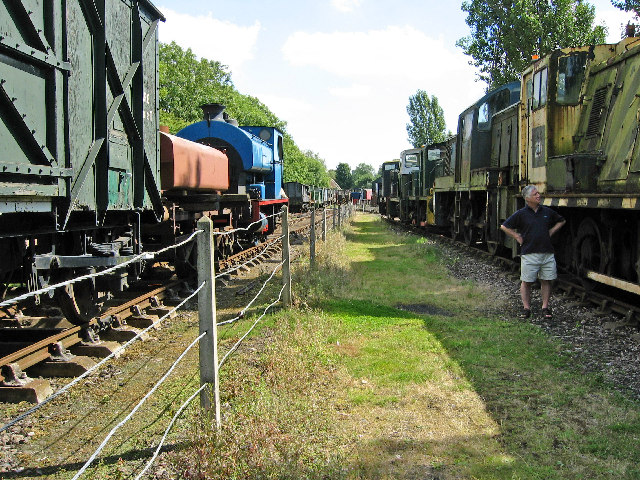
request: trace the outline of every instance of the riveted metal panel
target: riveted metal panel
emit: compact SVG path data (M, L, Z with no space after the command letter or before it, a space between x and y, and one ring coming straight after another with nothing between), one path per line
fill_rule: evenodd
M159 210L161 206L158 193L159 163L157 100L157 25L162 16L147 0L20 0L0 0L0 126L0 180L24 199L24 211L29 211L28 202L50 204L52 216L62 213L58 220L60 229L71 219L76 211L95 211L98 221L107 210L120 210L126 213L138 208ZM16 207L20 212L20 202L12 201ZM31 169L27 166L48 167ZM2 172L11 170L11 176Z

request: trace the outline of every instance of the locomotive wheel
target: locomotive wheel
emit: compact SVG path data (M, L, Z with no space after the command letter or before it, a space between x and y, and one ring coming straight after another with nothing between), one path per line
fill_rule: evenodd
M93 279L89 279L62 287L57 289L54 296L63 313L67 320L75 325L82 325L88 323L98 312L96 288ZM76 272L65 276L68 278L73 278L88 273L86 272ZM58 282L63 280L59 278Z
M575 255L577 271L585 288L589 289L593 287L593 282L586 278L586 271L591 270L598 272L604 272L604 248L597 223L592 218L585 218L578 228Z
M486 241L487 251L493 256L499 255L502 251L502 246L499 241L492 240L488 240Z
M474 225L473 220L472 208L468 206L464 220L463 227L463 231L464 243L469 246L473 245L476 241L477 237L477 231Z

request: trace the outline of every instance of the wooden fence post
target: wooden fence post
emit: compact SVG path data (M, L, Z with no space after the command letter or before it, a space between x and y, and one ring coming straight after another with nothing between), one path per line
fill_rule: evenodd
M200 394L201 406L206 410L210 410L213 404L217 429L221 427L217 341L215 281L214 253L212 231L212 221L206 216L197 221L197 228L203 231L198 237L197 246L198 285L205 284L198 296L199 322L200 335L207 331L207 335L200 340L199 351L200 385L209 384L211 388L204 388ZM214 397L212 402L211 395L212 391Z
M327 213L326 209L327 208L323 209L322 232L322 241L326 243L327 227Z
M343 206L341 204L338 209L338 229L342 228L341 227L342 215Z
M283 235L282 244L282 255L283 263L282 267L284 292L283 293L283 302L288 308L291 304L291 285L290 262L290 249L289 236L288 213L288 206L282 206L282 231Z
M334 207L332 210L332 230L335 230L336 228L336 219L337 205L334 205Z
M316 239L315 216L315 209L312 209L311 214L311 218L310 241L310 266L312 269L315 265L315 245Z

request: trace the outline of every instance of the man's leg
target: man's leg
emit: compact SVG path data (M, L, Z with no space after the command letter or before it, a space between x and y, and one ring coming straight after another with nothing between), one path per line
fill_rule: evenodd
M552 281L548 280L540 280L541 287L542 307L543 309L548 307L549 300L550 298L552 285Z
M525 309L530 309L531 287L531 283L529 282L522 281L521 284L520 290L522 302Z

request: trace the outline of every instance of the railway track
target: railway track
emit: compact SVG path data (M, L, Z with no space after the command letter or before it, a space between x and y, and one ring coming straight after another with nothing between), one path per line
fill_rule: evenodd
M29 378L24 371L30 368L29 375L47 377L74 377L83 373L95 364L94 358L103 358L109 355L119 347L121 342L125 342L136 336L140 329L147 327L172 310L163 303L172 304L179 300L174 293L184 282L175 280L160 286L148 284L143 291L138 291L132 299L130 295L111 300L101 315L92 319L85 325L69 327L63 317L39 319L35 326L19 328L6 328L0 329L2 340L0 344L0 386L0 401L28 401L36 403L52 392L48 381ZM46 327L37 327L44 322Z
M74 377L82 374L97 363L92 358L103 358L109 355L125 342L136 336L140 330L148 327L172 309L165 305L175 305L182 300L174 293L186 283L181 280L174 280L162 285L150 284L132 298L124 295L108 301L101 313L82 326L71 326L55 308L52 316L31 317L22 315L20 307L12 307L6 311L0 329L0 401L8 402L28 401L36 404L52 392L49 381L29 377ZM281 233L279 229L263 243L218 261L218 270L222 275L247 271L281 253ZM291 215L290 232L294 238L304 236L310 229L310 214ZM321 220L315 223L321 226ZM25 373L29 369L29 376Z

